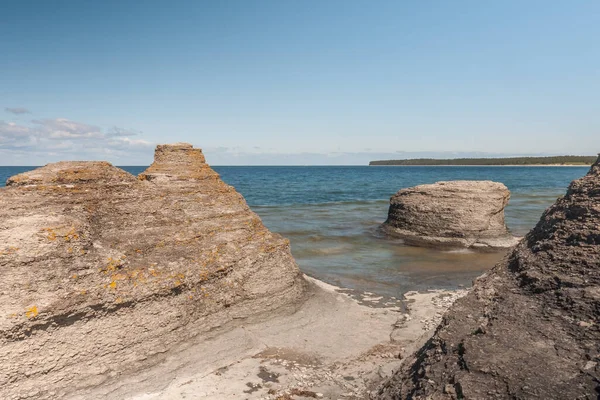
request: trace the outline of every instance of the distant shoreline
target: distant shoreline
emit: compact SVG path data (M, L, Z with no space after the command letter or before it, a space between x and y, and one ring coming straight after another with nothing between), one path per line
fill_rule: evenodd
M374 167L591 167L592 164L510 164L494 165L490 165L456 164L450 165L444 164L425 164L419 165L413 164L409 165L401 164L391 164L385 165L373 164L369 164L369 166Z
M563 155L561 156L523 157L478 158L454 158L446 159L426 158L404 159L374 160L369 162L369 166L508 166L512 167L519 166L561 167L566 166L573 166L584 167L593 165L597 158L596 156L585 156Z

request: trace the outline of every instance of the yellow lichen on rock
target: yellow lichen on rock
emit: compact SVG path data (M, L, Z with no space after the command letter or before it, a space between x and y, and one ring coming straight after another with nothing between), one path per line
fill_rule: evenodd
M37 306L33 306L27 309L25 313L26 317L30 319L35 317L39 314Z
M47 232L47 234L46 238L50 241L55 241L57 237L57 235L53 228L44 228L43 230Z
M20 248L12 246L0 251L0 256L7 255L15 254L19 249Z

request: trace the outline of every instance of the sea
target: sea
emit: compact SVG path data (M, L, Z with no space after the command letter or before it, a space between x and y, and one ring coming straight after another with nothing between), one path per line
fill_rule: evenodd
M505 252L491 253L479 253L468 251L443 251L404 245L400 240L387 237L380 232L379 225L386 220L390 197L400 189L422 184L448 180L490 180L504 183L511 192L511 199L505 211L507 226L514 235L523 236L536 224L544 210L565 192L570 182L586 174L589 167L577 167L401 166L214 166L224 181L233 186L244 196L251 209L258 214L269 229L290 239L292 252L301 270L309 275L334 285L354 291L397 298L408 291L468 287L474 278L491 268L505 256ZM6 178L36 167L0 167L0 186L4 186ZM123 169L133 174L141 173L146 166L124 166Z

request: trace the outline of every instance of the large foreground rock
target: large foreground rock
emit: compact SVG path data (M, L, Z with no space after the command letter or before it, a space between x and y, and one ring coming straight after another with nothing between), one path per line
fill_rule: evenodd
M432 339L378 392L379 399L596 399L600 392L600 158L587 175L571 184L566 195L546 211L537 225L505 260L475 282L472 292L455 303L446 314Z
M391 197L388 218L382 226L386 233L403 239L407 244L425 246L447 248L467 248L490 249L513 247L519 240L510 235L505 224L504 211L511 194L504 184L490 181L449 181L417 186L401 190Z
M306 285L290 253L289 242L281 236L269 232L236 191L222 181L206 163L200 150L186 144L158 146L154 164L137 178L105 162L60 162L12 177L0 192L0 372L0 399L59 398L84 387L98 385L122 374L146 368L163 360L173 346L238 319L267 315L303 300Z

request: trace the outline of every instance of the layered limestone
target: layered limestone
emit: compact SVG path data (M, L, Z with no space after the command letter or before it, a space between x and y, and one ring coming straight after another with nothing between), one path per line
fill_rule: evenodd
M235 189L224 183L206 163L201 151L187 144L157 146L155 162L138 178L105 162L59 162L10 178L0 192L0 383L0 399L60 398L84 388L107 383L121 375L145 369L164 360L174 346L215 329L226 327L233 320L250 320L292 310L305 298L306 283L291 255L288 240L267 230Z
M385 232L392 236L402 238L406 244L421 246L451 248L500 249L514 246L519 240L510 235L505 224L504 211L511 194L504 184L490 181L449 181L417 186L401 190L391 197L388 217L382 227Z
M545 212L537 225L505 259L488 273L477 279L471 292L453 305L445 315L435 334L394 376L381 387L375 397L383 399L597 399L600 390L600 157L586 176L571 183L567 193Z

